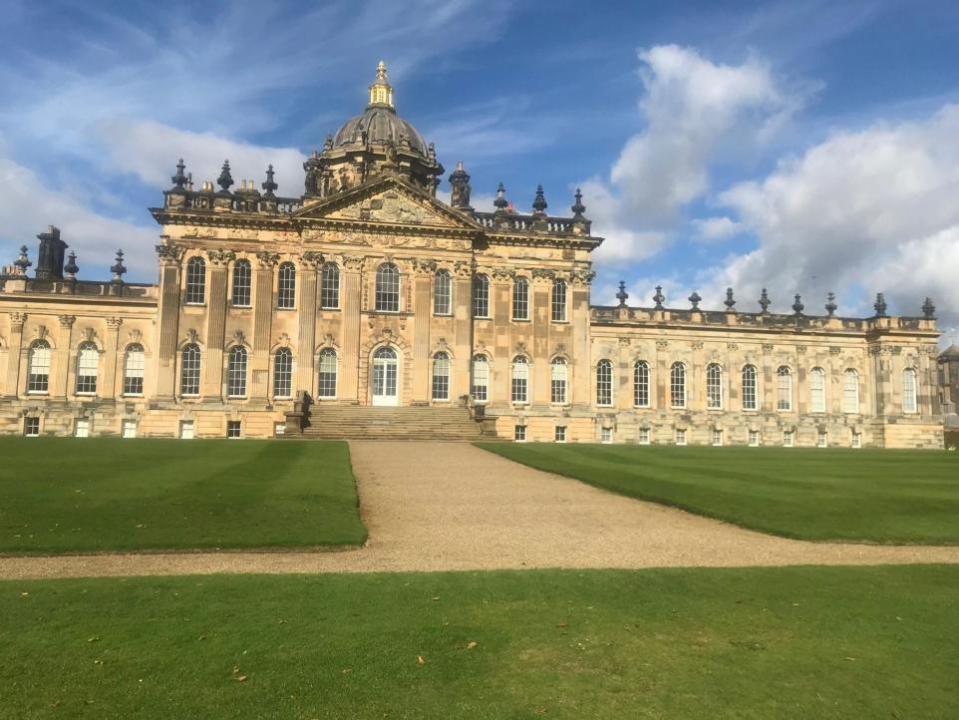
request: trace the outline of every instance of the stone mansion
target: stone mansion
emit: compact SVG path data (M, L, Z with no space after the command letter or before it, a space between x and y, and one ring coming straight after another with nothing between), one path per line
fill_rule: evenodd
M578 190L568 215L550 215L542 187L535 192L530 213L517 212L500 184L493 212L479 212L470 205L470 176L460 163L449 175L450 203L436 198L445 170L419 132L397 114L384 64L379 64L366 110L343 126L305 161L305 189L298 197L280 197L271 166L258 190L251 180L236 185L226 162L217 181L195 186L181 159L160 207L150 210L160 227L157 285L126 283L121 252L107 282L79 280L77 262L57 228L42 233L35 267L26 250L0 274L0 432L10 434L169 437L269 437L311 432L321 436L415 432L437 437L472 434L531 441L865 447L943 447L943 420L936 380L937 330L931 301L914 317L890 317L880 294L872 318L840 317L831 298L822 314L809 314L797 295L792 314L775 314L764 290L756 312L746 311L729 290L723 311L701 309L695 292L684 309L669 306L658 289L650 307L633 307L621 289L618 306L591 306L591 252L599 246Z

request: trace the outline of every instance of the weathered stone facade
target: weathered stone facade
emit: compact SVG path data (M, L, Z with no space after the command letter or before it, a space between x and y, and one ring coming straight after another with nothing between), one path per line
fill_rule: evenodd
M111 282L77 281L75 257L63 267L64 244L53 230L42 235L36 278L28 278L26 252L0 278L0 433L269 437L285 426L298 392L309 395L313 414L328 406L465 406L503 437L529 440L907 447L942 447L942 416L936 384L936 328L930 303L921 317L887 317L881 298L871 319L805 315L798 299L794 315L738 312L730 295L726 311L687 310L666 308L658 292L654 308L610 307L590 306L591 253L603 240L593 235L578 192L569 217L548 216L544 193L537 191L530 214L516 213L501 187L492 214L471 208L469 176L460 164L451 175L451 203L435 198L443 168L415 129L396 115L384 67L379 67L365 114L351 120L305 163L306 189L300 197L278 197L271 167L260 191L245 181L235 190L228 163L216 182L195 190L181 160L162 207L151 210L161 228L158 285L127 285L120 257Z

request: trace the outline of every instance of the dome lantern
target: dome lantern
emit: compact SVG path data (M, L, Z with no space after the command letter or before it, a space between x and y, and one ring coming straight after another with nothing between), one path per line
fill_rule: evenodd
M376 78L373 84L369 86L369 103L368 107L385 107L390 109L394 109L393 95L393 90L387 78L387 71L385 62L381 60L377 65L376 74Z

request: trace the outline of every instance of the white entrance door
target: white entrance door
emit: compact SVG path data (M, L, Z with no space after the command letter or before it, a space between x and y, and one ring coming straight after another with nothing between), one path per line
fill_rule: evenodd
M392 406L397 404L397 356L395 351L388 347L382 347L374 353L373 362L372 385L372 402L374 406Z

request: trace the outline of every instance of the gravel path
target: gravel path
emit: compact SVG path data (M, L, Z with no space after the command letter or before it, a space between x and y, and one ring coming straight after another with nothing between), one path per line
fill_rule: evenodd
M883 546L795 541L762 534L667 507L615 495L566 478L528 468L467 444L353 441L350 448L359 488L362 515L371 535L368 544L360 549L334 552L312 551L126 554L81 556L0 558L0 579L233 573L290 573L468 570L523 568L639 568L677 566L761 566L805 564L959 563L959 547Z

